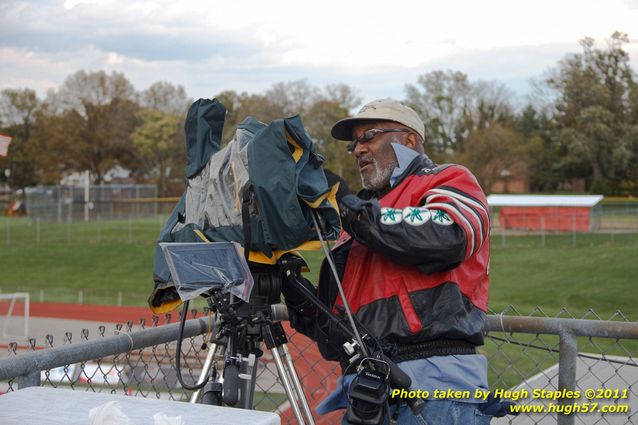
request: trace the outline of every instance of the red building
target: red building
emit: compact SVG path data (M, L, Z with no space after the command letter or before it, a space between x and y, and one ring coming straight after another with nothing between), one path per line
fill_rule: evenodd
M571 231L587 232L598 229L599 225L597 206L604 197L601 195L491 195L487 198L490 209L499 208L498 222L501 228L505 229L526 230Z

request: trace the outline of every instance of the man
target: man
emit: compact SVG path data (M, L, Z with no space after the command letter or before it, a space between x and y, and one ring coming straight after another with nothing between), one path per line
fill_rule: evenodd
M348 149L357 160L364 189L358 196L346 195L339 201L344 232L332 252L347 301L361 326L378 340L383 350L412 380L412 389L427 390L431 395L417 420L404 402L392 400L391 412L401 423L454 424L489 423L490 416L483 414L479 399L432 399L435 390L477 391L487 389L487 360L477 352L476 347L483 344L483 328L487 310L490 218L486 199L475 177L465 167L449 164L436 166L423 151L424 125L414 110L390 98L369 102L356 115L337 122L332 129L333 138L349 141ZM348 386L356 367L347 365L347 358L341 345L346 340L334 326L315 311L291 285L285 285L284 291L293 327L317 341L320 351L327 360L340 360L344 372L343 385ZM325 260L321 268L317 295L336 312L343 313L343 302ZM317 410L321 413L346 407L347 398L339 387Z

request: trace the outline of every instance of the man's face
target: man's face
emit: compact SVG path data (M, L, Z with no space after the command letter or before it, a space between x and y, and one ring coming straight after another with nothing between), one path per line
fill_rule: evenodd
M395 133L380 133L375 135L374 138L366 142L357 143L352 153L356 158L360 173L363 187L370 190L380 191L387 187L393 172L398 164L395 152L391 145L392 142L403 144L406 133ZM353 139L356 140L362 136L366 131L373 129L384 129L401 128L402 126L394 122L389 121L375 122L364 122L353 125Z

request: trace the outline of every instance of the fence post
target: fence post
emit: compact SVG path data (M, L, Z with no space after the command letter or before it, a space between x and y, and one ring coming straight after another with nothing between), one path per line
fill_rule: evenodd
M101 226L100 219L100 215L101 214L97 213L97 242L99 243L101 240L101 231L100 224Z
M576 384L576 364L578 352L577 343L577 338L572 331L564 330L559 333L560 338L559 349L559 367L558 390L565 389L569 391L574 391ZM565 415L559 412L557 421L558 425L574 425L575 415ZM574 400L567 398L558 400L560 405L572 404Z
M506 223L506 219L504 216L503 220L503 224L501 236L501 244L504 249L506 246L506 230L507 228Z
M63 186L57 186L57 192L56 190L57 196L57 223L60 224L62 223L62 208L63 210L62 204L63 194L62 190Z
M572 246L576 247L576 219L575 215L572 215Z
M10 229L10 221L8 216L5 217L6 244L6 245L10 245L11 244Z
M545 248L545 221L544 216L541 216L541 247Z
M68 199L71 201L68 203L67 222L67 240L71 242L71 228L73 209L73 204L74 200L73 195L73 186L70 186L70 194Z
M139 218L139 206L138 208L139 200L139 185L135 185L135 195L134 210L134 214L136 218Z
M41 385L41 374L40 370L31 370L28 374L24 375L18 377L18 388L23 389L29 387L36 387Z
M83 304L83 290L79 290L78 293L78 304Z
M128 225L128 243L132 243L132 218L129 214Z
M40 217L36 217L36 240L38 244L39 244L41 240L40 229Z

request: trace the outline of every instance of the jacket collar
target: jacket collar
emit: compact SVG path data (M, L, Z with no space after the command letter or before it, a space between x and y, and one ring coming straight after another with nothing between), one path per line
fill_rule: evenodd
M379 192L366 189L360 191L357 196L365 200L376 198L381 198L380 194L382 193L386 194L398 185L409 176L424 168L432 168L435 164L431 159L424 154L419 154L414 158L413 158L400 174L396 178L393 185L391 187Z

